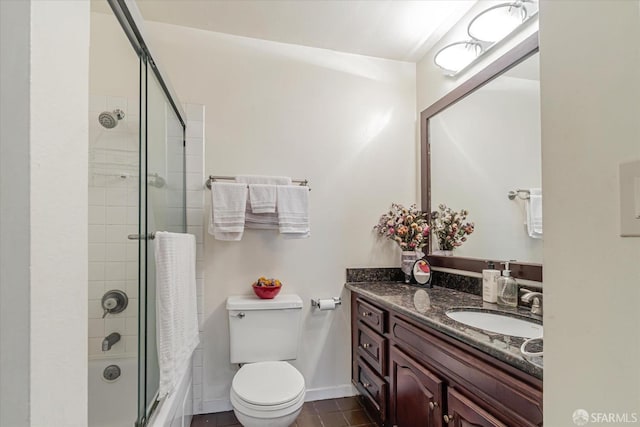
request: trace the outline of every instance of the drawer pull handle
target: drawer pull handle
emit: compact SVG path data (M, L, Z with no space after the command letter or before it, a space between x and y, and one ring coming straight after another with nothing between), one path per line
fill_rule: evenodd
M367 343L363 343L365 344L362 344L362 348L367 349L371 347L371 344Z
M372 384L368 383L364 382L366 383L362 383L363 387L368 388L372 386L370 385Z
M445 424L447 424L452 421L453 421L454 418L453 415L444 415L444 420Z
M365 317L371 316L373 314L370 312L362 312L362 316Z
M429 405L430 410L432 410L432 411L436 408L438 407L438 403L436 402L430 402Z

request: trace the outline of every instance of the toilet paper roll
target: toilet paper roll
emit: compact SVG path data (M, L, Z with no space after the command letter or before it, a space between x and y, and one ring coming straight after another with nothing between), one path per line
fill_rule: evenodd
M321 310L334 310L336 307L336 302L332 299L319 299L318 304L318 308Z

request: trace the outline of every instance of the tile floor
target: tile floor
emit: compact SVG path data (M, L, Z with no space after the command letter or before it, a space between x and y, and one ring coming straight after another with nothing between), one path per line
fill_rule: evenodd
M305 403L301 413L292 427L345 427L350 426L371 427L375 427L375 423L371 419L364 410L359 397L355 396L346 398L331 399ZM234 414L231 410L230 412L201 415L196 415L191 423L191 427L241 427Z

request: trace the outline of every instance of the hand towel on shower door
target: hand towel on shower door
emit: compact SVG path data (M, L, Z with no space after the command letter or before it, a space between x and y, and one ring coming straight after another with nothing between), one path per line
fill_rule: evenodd
M196 241L194 235L166 232L156 232L155 239L156 285L156 302L157 348L160 374L159 397L163 397L172 392L184 374L194 350L199 343L199 338L197 310L195 265L196 259Z

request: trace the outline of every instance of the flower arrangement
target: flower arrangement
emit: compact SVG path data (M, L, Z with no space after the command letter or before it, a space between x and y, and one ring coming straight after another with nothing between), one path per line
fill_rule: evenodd
M463 209L458 212L454 211L450 208L443 204L439 204L439 210L431 213L432 223L434 233L438 239L439 249L449 251L460 246L467 240L467 236L474 232L474 223L466 222L465 221L469 212Z
M381 216L378 224L374 226L374 229L379 235L395 241L403 251L410 251L419 250L426 245L428 241L427 237L430 230L428 223L428 215L420 211L414 203L408 209L400 204L393 203L389 211Z

